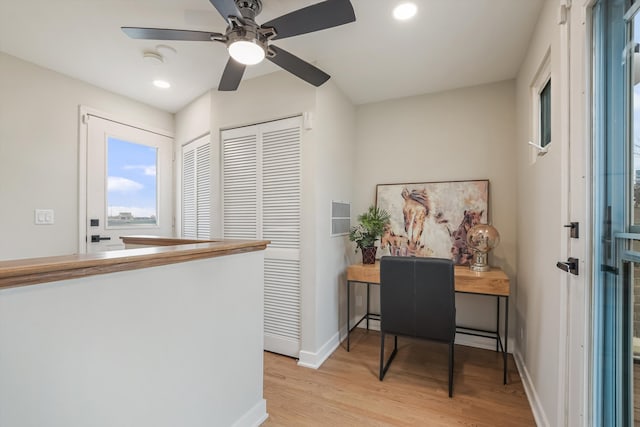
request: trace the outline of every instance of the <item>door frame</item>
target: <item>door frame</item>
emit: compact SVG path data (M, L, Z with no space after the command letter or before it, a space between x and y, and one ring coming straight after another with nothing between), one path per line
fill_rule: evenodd
M146 125L131 121L115 114L108 113L83 105L79 105L78 114L78 134L79 138L78 153L78 253L87 253L86 231L87 229L87 163L88 139L88 130L89 116L92 116L118 123L124 125L174 139L174 145L175 141L174 132ZM175 150L172 146L172 159L175 160ZM175 186L175 179L171 179L172 185ZM175 200L173 209L175 213ZM172 191L175 194L174 188Z
M569 142L562 152L562 166L567 169L566 178L567 201L563 209L563 217L568 225L570 221L580 221L579 239L571 239L567 234L565 255L580 259L580 276L564 275L562 282L563 289L561 295L566 312L564 316L562 332L566 339L560 350L563 364L560 369L560 395L563 399L564 414L557 418L558 425L586 425L591 421L592 379L593 366L592 359L592 304L593 268L594 263L592 247L593 237L594 206L593 193L593 90L593 25L592 10L597 0L581 0L569 6L568 28L560 28L562 50L566 46L568 53L562 54L561 63L568 59L568 64L562 63L563 96L566 100L567 126L562 132Z

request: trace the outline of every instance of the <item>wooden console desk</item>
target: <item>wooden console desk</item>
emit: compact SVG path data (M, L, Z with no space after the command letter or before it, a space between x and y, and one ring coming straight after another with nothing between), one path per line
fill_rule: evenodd
M503 356L503 381L506 385L507 377L507 351L508 321L510 286L509 278L500 268L494 267L488 272L472 272L468 266L455 266L455 292L496 297L497 304L496 329L492 331L458 326L456 332L458 333L496 339L496 351L501 351ZM369 319L380 320L380 314L370 312L369 305L370 285L380 285L380 265L378 261L374 264L355 264L347 267L347 352L351 346L349 336L351 331L366 319L366 325L369 330ZM367 284L367 299L366 314L350 327L350 292L351 284L362 283ZM500 333L500 298L505 298L504 335L504 344Z

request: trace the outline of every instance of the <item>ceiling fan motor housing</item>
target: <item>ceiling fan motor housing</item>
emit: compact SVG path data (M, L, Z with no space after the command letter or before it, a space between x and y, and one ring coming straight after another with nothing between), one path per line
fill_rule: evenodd
M243 18L248 18L252 20L260 13L262 9L262 5L261 0L236 0L236 5L238 9L241 13Z

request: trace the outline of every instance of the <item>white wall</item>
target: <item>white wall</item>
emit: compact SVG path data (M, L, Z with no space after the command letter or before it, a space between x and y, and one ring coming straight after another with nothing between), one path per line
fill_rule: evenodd
M316 134L314 150L315 168L315 240L316 246L315 269L316 273L315 308L315 334L314 341L304 339L304 349L315 349L315 354L306 359L301 354L301 362L317 366L339 342L339 331L342 325L346 325L346 280L345 271L350 262L348 255L351 246L347 236L330 237L330 213L331 201L352 201L354 160L356 139L355 124L355 107L331 80L317 90L316 112L313 126Z
M181 111L176 116L176 141L186 140L185 133L192 123L203 124L202 113L209 113L212 145L214 151L220 151L220 130L310 113L313 121L313 129L303 129L302 138L302 232L301 351L310 366L316 366L327 354L319 354L338 342L341 307L340 300L344 285L344 271L348 261L345 255L347 242L344 237L330 238L329 233L330 200L351 200L353 162L352 158L355 139L355 109L351 103L331 81L318 89L285 72L278 72L266 76L242 81L238 90L234 92L220 92L213 90L209 93L210 107L203 104L204 96ZM221 216L214 219L214 228L220 230Z
M211 127L210 121L211 119L211 92L208 91L191 102L175 115L175 141L177 148L196 139L206 133L210 133Z
M182 192L182 147L186 144L195 140L211 132L211 91L207 92L194 100L186 106L175 115L175 136L174 143L175 173L174 177L175 199L176 203L175 210L175 230L176 236L182 236L182 212L181 208ZM219 200L214 198L217 193L211 193L211 202L212 206L219 206ZM212 169L212 185L218 183L218 177L214 175L218 168ZM219 230L215 229L211 231L213 235L219 235ZM212 151L212 159L218 158ZM217 164L212 162L213 165Z
M308 112L315 114L315 88L286 72L277 72L261 77L242 81L236 92L219 92L215 89L211 93L211 124L213 146L220 150L220 129L226 129L289 117ZM301 318L302 349L307 349L309 344L315 342L315 254L315 201L314 194L316 182L314 174L315 166L314 157L315 131L302 130L302 184L303 188L302 201L302 239Z
M357 110L357 137L355 161L353 220L375 202L376 184L486 179L490 179L490 219L501 235L500 245L490 254L490 263L502 267L511 279L513 291L516 268L516 172L514 159L515 153L515 81L497 83L359 106ZM463 295L456 297L458 324L495 329L495 299ZM486 340L471 340L467 337L459 337L458 342L465 340L490 347L496 344Z
M254 252L10 289L0 290L0 341L2 345L0 366L0 425L8 427L47 426L52 427L173 426L255 426L267 416L263 395L263 251Z
M0 233L3 243L0 247L0 259L10 259L75 253L78 249L78 114L80 104L85 106L157 128L173 132L173 115L131 100L7 55L0 52ZM34 225L34 212L36 208L54 209L55 213L55 225Z

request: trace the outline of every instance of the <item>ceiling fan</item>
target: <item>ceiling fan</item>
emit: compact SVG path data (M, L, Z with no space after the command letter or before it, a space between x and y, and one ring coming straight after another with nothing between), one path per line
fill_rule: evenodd
M121 28L130 37L136 39L187 41L212 41L226 44L230 57L227 63L218 87L219 91L233 91L237 89L247 66L257 64L265 58L300 78L315 86L320 86L330 78L328 74L296 56L270 43L273 40L281 39L334 27L355 21L355 13L349 0L328 0L291 12L260 25L255 22L255 18L262 10L262 0L209 0L227 22L228 26L224 34L214 32L170 29L130 27Z

